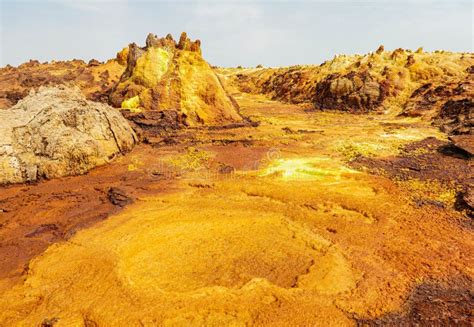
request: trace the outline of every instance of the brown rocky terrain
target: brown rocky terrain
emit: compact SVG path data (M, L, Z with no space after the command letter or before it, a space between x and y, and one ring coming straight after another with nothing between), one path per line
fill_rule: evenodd
M379 107L387 95L387 91L375 79L369 72L357 73L353 71L345 75L335 74L330 75L316 85L314 100L316 108L358 112L371 111Z
M0 325L78 326L165 325L173 326L272 325L312 326L399 325L472 325L474 245L472 235L473 185L472 144L472 54L380 49L367 55L339 56L318 66L245 69L221 68L214 70L202 59L199 44L182 35L179 41L149 35L143 49L133 44L119 52L116 59L81 70L81 63L70 66L70 84L78 86L86 97L111 102L116 108L88 101L78 92L63 88L41 89L0 113L8 118L21 111L20 138L37 170L45 169L36 163L56 159L52 164L74 163L79 169L66 170L79 175L0 186ZM117 67L120 73L113 85L83 84L77 76L106 65ZM61 77L66 74L65 63L17 67L15 74L48 75L61 65ZM6 80L13 77L12 68L0 69L0 82L9 106L25 95L13 96ZM104 163L120 152L124 153L108 164L92 168L102 158ZM2 119L1 133L11 129L10 119ZM123 135L123 146L111 134ZM114 151L88 151L101 146ZM39 173L40 177L69 176ZM79 156L61 156L78 150ZM2 171L13 168L7 161ZM132 148L138 138L144 141Z
M402 115L411 116L418 116L430 119L445 132L451 136L450 140L457 146L471 155L474 155L474 69L471 65L467 70L467 75L464 79L438 83L427 83L414 91L407 102L402 112Z
M357 158L358 162L370 167L372 172L387 174L396 179L404 179L408 172L418 172L427 178L445 183L453 183L452 171L461 172L461 177L457 179L459 188L460 208L472 202L470 194L474 193L473 188L471 159L474 152L474 87L474 57L472 53L452 53L441 51L426 53L421 48L416 51L397 49L393 51L386 51L382 45L374 52L366 55L338 56L318 66L298 66L285 68L235 69L221 69L220 72L227 77L228 82L236 87L236 91L251 93L263 93L274 99L301 105L310 110L332 110L362 113L372 112L390 114L398 114L405 117L418 117L435 125L448 135L452 145L457 148L450 151L462 159L457 162L452 162L448 143L442 141L435 147L430 146L439 141L428 139L415 148L419 151L426 151L431 154L417 155L401 151L397 157L380 160L371 158ZM467 205L468 212L472 212L472 206ZM413 164L419 168L413 169Z
M87 63L81 60L61 61L46 63L41 63L36 60L32 60L17 67L8 66L0 68L0 109L5 109L15 104L21 99L28 95L30 89L37 89L41 86L52 86L62 84L66 84L79 87L87 98L91 100L103 102L108 102L108 95L119 79L125 69L124 63L114 59L101 63L96 60L92 60Z
M423 117L429 119L436 118L440 113L447 100L456 101L467 99L472 99L474 90L474 71L471 66L467 69L467 73L464 79L460 78L461 79L434 83L432 82L424 84L412 92L403 109L402 115L414 117Z
M407 115L425 115L429 112L436 117L435 102L452 95L469 96L472 80L472 69L474 58L471 53L452 53L443 51L425 52L420 48L416 51L397 49L393 51L386 51L382 45L377 51L364 55L340 55L317 66L295 66L287 68L231 69L220 69L221 73L227 76L238 89L243 92L269 95L273 99L298 104L306 103L317 109L358 112L395 110ZM432 99L433 92L428 90L435 90L439 100ZM447 89L453 89L452 93Z

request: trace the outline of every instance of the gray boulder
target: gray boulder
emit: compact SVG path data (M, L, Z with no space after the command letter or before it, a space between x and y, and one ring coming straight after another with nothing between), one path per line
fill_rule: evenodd
M37 180L41 178L51 178L63 176L83 174L95 167L107 163L119 154L130 151L139 140L125 118L115 109L107 105L86 100L78 89L70 89L61 86L57 87L40 88L37 93L33 91L14 106L8 109L0 110L0 184L28 182Z

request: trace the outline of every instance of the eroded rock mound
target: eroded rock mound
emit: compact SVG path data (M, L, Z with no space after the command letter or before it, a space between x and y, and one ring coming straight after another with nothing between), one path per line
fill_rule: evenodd
M164 38L158 38L151 34L147 37L146 46L142 48L134 44L130 44L128 49L119 53L119 58L127 57L127 67L118 84L110 98L111 103L115 106L136 111L146 110L161 111L171 110L176 112L184 124L192 126L199 125L219 125L241 121L236 102L228 95L222 86L221 82L210 66L201 56L200 40L192 41L183 32L177 44L169 34Z
M0 119L2 123L0 130L0 184L35 181L41 178L49 178L87 173L93 167L107 163L116 155L131 150L137 141L137 137L128 123L118 111L104 104L97 103L86 100L79 89L70 89L63 87L52 87L50 88L40 88L36 94L33 90L29 95L9 109L0 111Z
M360 112L364 112L373 110L381 104L385 97L385 92L381 85L367 72L358 73L354 71L344 75L335 74L330 75L322 81L317 84L316 89L316 93L314 103L316 108L323 109L331 109L345 111Z
M456 53L444 51L424 52L421 48L415 51L400 49L387 51L381 45L376 51L363 55L338 55L318 66L295 66L283 68L245 69L219 69L218 71L226 76L229 83L234 85L239 91L249 93L262 93L276 100L300 104L314 104L316 108L342 110L356 113L376 110L401 111L411 116L425 115L424 112L432 112L435 117L444 102L440 101L437 110L431 110L438 94L463 91L455 88L463 85L467 75L472 74L474 62L474 56L470 53Z
M431 82L424 84L415 90L410 96L402 111L402 115L414 117L423 117L426 119L431 119L436 118L440 124L448 116L452 115L448 112L453 112L452 108L469 102L474 96L474 69L470 67L465 71L468 73L464 79L456 78L445 81L437 82Z
M434 124L440 127L442 131L450 135L450 139L455 146L472 155L474 154L474 73L473 65L466 70L468 74L465 79L454 81L450 81L439 83L428 83L421 86L413 92L403 110L402 115L407 116L422 117L428 120L432 120Z

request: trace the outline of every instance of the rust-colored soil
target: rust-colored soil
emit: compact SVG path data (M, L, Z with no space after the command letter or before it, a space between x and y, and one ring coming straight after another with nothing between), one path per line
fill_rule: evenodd
M95 169L87 175L43 182L34 185L5 187L0 190L2 205L0 237L2 247L0 324L73 326L158 325L289 325L300 326L319 325L348 326L360 324L438 324L465 323L472 303L474 244L468 216L456 209L456 182L459 171L449 173L454 185L440 181L427 181L415 175L408 181L399 181L391 175L378 175L350 164L367 157L376 162L402 156L411 143L434 137L444 142L447 138L435 128L417 118L374 115L350 115L339 113L307 112L299 106L270 101L262 96L239 95L237 99L242 113L261 125L224 129L191 129L175 131L172 140L151 139L111 165ZM418 205L412 196L415 189L420 198L437 201L443 205ZM445 160L464 160L458 164L468 173L469 159L449 157ZM111 204L108 198L109 187L115 187L112 199L117 205ZM127 197L135 201L119 210Z
M372 326L402 326L415 325L430 326L434 325L451 326L472 326L472 309L474 305L474 293L472 290L472 281L468 279L454 279L446 283L426 282L414 288L403 310L397 313L392 313L373 320L358 320L359 325Z
M153 157L156 153L151 154L149 149L144 146L140 146L125 158L121 158L110 165L98 168L87 175L62 178L32 184L5 186L0 190L0 278L17 278L26 271L29 260L42 252L52 243L67 240L79 230L91 226L98 221L105 219L110 215L119 211L122 207L111 202L109 190L114 187L121 189L132 199L147 194L154 194L171 191L172 181L168 177L159 174L160 166L153 170ZM149 159L149 170L141 171L130 169L134 162L140 162Z
M472 209L467 204L463 197L474 185L474 165L469 154L454 146L451 143L430 137L423 140L409 144L403 148L398 155L384 158L370 158L362 156L357 158L351 162L351 166L360 169L366 169L372 173L387 176L396 181L400 186L408 188L411 192L411 198L415 205L420 206L429 205L437 207L444 207L448 204L442 199L454 201L454 206L460 210L464 210L467 214L472 215ZM472 226L472 220L466 220L467 225Z

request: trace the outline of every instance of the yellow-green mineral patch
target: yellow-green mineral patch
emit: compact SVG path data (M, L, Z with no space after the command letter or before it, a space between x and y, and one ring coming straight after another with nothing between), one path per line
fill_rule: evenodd
M140 98L138 95L123 101L121 105L121 108L126 109L128 109L133 112L140 112L141 110L139 109L140 103Z
M168 69L171 57L169 52L162 48L156 48L152 47L147 49L146 53L138 59L132 75L135 80L140 80L141 84L142 84L148 87L152 87L156 85L161 79Z
M320 157L321 158L316 157L312 158L279 159L273 162L264 172L262 176L274 175L275 174L279 175L286 180L327 180L336 181L340 179L343 174L348 173L358 173L357 171L350 169L333 162L330 158Z

